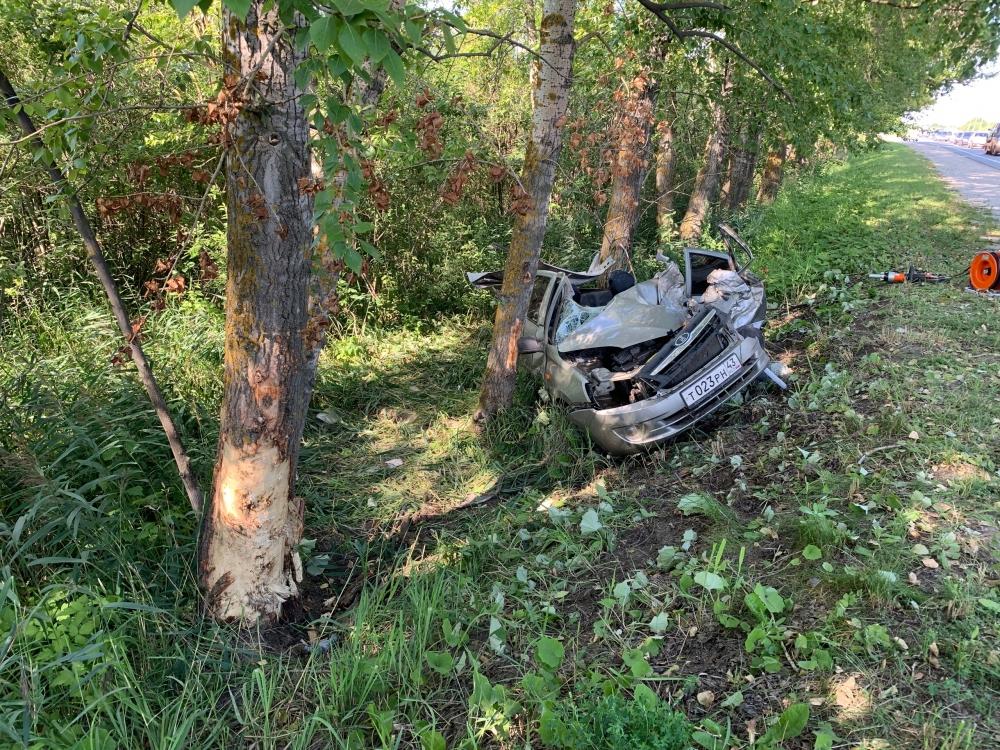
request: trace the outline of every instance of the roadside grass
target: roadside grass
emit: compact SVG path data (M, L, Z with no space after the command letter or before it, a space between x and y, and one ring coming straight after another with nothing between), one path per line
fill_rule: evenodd
M908 262L960 274L987 220L956 201L906 147L888 146L797 180L746 225L777 303L769 330L770 350L796 372L790 395L763 388L683 439L649 455L614 461L596 454L560 412L537 400L537 383L521 380L514 410L480 436L471 423L489 320L452 319L425 330L369 333L336 341L324 357L302 453L299 486L308 507L305 597L295 620L258 637L237 637L198 620L193 572L195 526L152 418L129 374L107 368L115 341L101 309L75 303L63 317L28 317L3 337L0 361L0 481L4 483L0 608L0 742L33 747L500 748L984 748L999 745L1000 599L997 592L1000 413L1000 348L996 303L962 292L959 284L888 287L850 284L845 277ZM205 481L212 467L218 400L219 315L193 299L162 317L148 337Z

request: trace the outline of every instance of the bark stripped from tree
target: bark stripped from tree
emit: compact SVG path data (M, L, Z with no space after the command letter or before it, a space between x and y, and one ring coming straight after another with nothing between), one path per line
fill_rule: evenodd
M713 103L711 128L706 143L702 165L697 175L686 213L680 227L680 238L685 241L696 240L700 235L711 204L718 190L721 177L723 153L726 131L726 104L733 85L731 64L727 61L725 68L720 95Z
M248 100L226 129L227 166L228 262L224 391L219 445L212 499L204 517L200 553L200 574L208 612L220 620L248 623L273 621L280 615L283 603L296 595L302 569L296 550L302 531L302 503L294 495L294 478L308 401L305 331L311 257L313 208L311 195L298 187L310 174L309 129L293 74L306 52L283 27L275 8L263 13L264 0L253 1L245 23L227 9L222 10L222 44L227 85L237 79L244 84Z
M671 239L675 228L674 215L674 184L676 163L675 156L672 111L666 119L657 124L658 140L656 157L655 178L657 223L660 242L666 242Z
M75 226L83 241L89 257L108 299L120 331L125 338L132 358L144 387L162 426L191 506L196 513L201 511L203 499L201 491L191 469L190 462L162 395L108 268L100 245L76 194L69 188L65 175L50 159L46 169L54 185L63 191ZM32 120L20 105L16 92L4 72L0 69L0 91L8 108L18 108L16 116L19 126L37 155L48 153Z
M720 204L723 209L729 212L738 211L747 201L752 185L758 159L758 145L760 137L760 130L753 132L745 131L730 145L729 154L729 163L727 177L722 189Z
M642 73L630 82L627 90L618 89L614 96L617 109L613 133L617 148L611 169L612 175L611 193L600 253L601 261L609 257L615 257L614 269L630 270L632 242L636 225L640 216L640 193L648 172L652 141L651 137L655 106L659 86L650 77L648 71Z
M765 162L757 195L757 202L764 204L771 204L776 197L783 177L783 170L788 151L788 146L782 145L769 151Z
M521 181L526 194L525 210L516 216L494 323L493 336L482 384L476 420L481 423L511 404L516 376L517 346L531 293L546 225L557 160L559 156L571 82L574 42L573 35L576 0L544 0L540 30L540 59L533 60L538 83L532 93L533 107L531 136L526 151Z

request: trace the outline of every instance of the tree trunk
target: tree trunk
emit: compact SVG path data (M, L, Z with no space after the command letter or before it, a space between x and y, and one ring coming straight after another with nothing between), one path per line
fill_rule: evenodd
M732 66L727 62L725 68L720 95L713 105L712 124L705 146L703 163L697 175L686 213L680 226L680 238L685 241L693 241L701 235L703 224L719 187L726 130L726 115L725 108L729 94L732 88Z
M302 532L302 502L294 496L294 477L307 408L308 374L305 335L311 256L313 208L311 197L299 187L299 180L310 176L309 129L293 73L306 54L303 45L296 45L291 31L286 32L274 7L265 12L265 0L254 0L245 23L224 7L222 42L226 80L252 81L252 98L226 127L227 232L228 262L224 388L218 452L211 503L204 516L200 550L200 575L207 611L219 620L247 623L275 621L285 601L296 595L302 567L295 550Z
M538 51L538 30L536 12L536 4L535 0L524 0L524 23L526 42L529 49ZM538 77L538 69L534 63L529 66L529 83L531 92L535 92L539 84ZM534 102L534 96L531 101Z
M771 204L776 197L782 180L784 163L787 156L788 148L785 144L769 151L765 162L757 195L757 203Z
M648 170L651 148L651 137L655 106L659 86L644 76L638 76L633 83L634 90L629 93L617 117L615 132L618 146L613 165L611 193L600 253L601 261L609 257L615 257L614 269L626 269L631 267L631 253L633 236L640 214L640 195Z
M658 234L661 242L666 242L671 239L675 228L673 199L675 167L676 167L674 144L673 123L672 118L661 121L657 127L659 138L656 160L655 181Z
M538 83L532 92L533 107L531 136L526 150L521 182L526 194L525 209L516 216L494 323L493 336L482 384L476 421L483 422L512 403L516 375L517 347L537 269L546 223L570 89L574 48L573 32L576 7L576 0L544 0L540 33L540 59L533 60Z
M738 143L731 145L730 152L728 175L722 193L721 205L724 210L731 213L740 210L747 201L752 184L758 158L758 147L760 131L751 134L743 133Z

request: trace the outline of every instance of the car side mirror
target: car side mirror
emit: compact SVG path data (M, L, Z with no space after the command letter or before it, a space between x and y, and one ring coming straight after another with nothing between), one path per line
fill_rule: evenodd
M532 337L522 337L518 339L518 355L542 353L544 350L544 345L542 341Z

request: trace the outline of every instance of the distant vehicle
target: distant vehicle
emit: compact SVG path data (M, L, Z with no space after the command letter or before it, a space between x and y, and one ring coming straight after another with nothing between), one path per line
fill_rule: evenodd
M961 146L967 146L969 139L972 135L972 131L961 131L956 134L952 142L954 145Z
M989 137L989 133L982 131L977 132L973 132L969 139L967 145L971 148L977 148L984 147Z
M1000 155L1000 122L997 125L989 135L983 147L987 155Z

